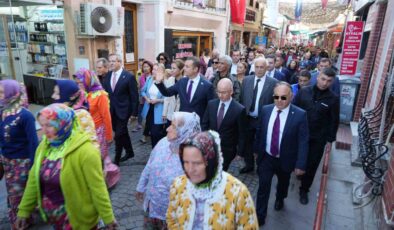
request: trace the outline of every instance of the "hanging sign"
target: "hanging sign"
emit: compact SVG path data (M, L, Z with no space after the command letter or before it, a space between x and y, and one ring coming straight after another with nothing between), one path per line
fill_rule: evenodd
M360 49L363 32L364 25L364 21L349 21L346 25L344 41L343 48L341 65L340 66L340 75L354 75L356 71L357 65Z

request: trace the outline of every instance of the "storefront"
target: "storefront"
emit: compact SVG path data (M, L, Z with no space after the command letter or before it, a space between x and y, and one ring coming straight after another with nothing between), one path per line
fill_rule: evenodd
M165 49L166 53L170 56L171 60L180 59L185 59L192 56L200 56L205 49L212 50L213 44L213 38L214 34L209 32L185 31L181 31L169 29L165 29Z

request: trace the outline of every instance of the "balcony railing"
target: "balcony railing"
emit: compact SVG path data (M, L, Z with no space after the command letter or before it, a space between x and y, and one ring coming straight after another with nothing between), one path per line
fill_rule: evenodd
M226 0L173 0L174 7L179 8L185 9L196 10L204 12L218 14L225 15L226 13Z

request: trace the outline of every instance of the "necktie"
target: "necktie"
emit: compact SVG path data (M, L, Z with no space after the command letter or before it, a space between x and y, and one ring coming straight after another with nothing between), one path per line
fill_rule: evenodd
M189 82L188 90L187 91L187 96L190 103L191 100L191 96L192 92L193 82L191 79Z
M112 91L114 91L116 84L116 72L113 72L112 80L111 85Z
M255 87L254 86L253 99L252 104L250 108L250 112L254 112L255 108L256 101L257 97L258 89L258 85L261 79L257 79Z
M221 104L218 115L217 116L217 128L219 129L224 117L225 105L226 104L222 103Z
M270 151L272 155L272 156L277 157L279 154L279 145L280 127L280 113L283 111L279 110L278 109L277 114L274 124L272 132L271 142Z

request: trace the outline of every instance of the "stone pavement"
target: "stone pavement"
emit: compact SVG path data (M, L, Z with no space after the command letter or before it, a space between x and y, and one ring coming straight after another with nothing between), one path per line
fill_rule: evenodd
M138 133L131 133L132 141L136 157L125 162L121 162L121 179L118 184L110 193L114 212L121 229L142 229L143 223L143 215L142 204L136 201L134 194L139 177L145 165L148 160L151 149L150 144L143 144L139 141L142 131ZM330 167L331 172L328 187L328 206L326 209L325 220L322 229L334 229L338 230L347 229L359 229L354 224L355 217L351 201L351 186L353 179L353 173L360 173L355 171L349 171L350 163L350 153L347 151L341 151L333 150ZM276 229L297 230L312 229L314 220L320 179L320 168L309 196L310 202L307 206L301 205L298 201L298 193L299 181L292 175L290 184L288 197L285 201L285 205L283 210L278 212L274 210L275 192L276 178L274 177L272 185L266 225L262 229ZM258 178L256 173L244 174L239 175L238 171L243 165L242 159L235 159L231 165L229 172L242 181L249 189L255 200L258 187ZM7 217L6 198L4 180L0 182L0 230L9 229ZM43 224L31 229L52 229Z

